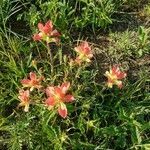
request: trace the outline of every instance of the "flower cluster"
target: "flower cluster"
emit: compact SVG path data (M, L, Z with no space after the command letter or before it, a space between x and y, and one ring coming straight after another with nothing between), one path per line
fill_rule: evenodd
M34 34L33 38L35 41L39 41L42 40L48 42L46 43L56 42L54 43L59 43L59 41L60 33L55 29L53 29L53 24L51 20L50 20L47 22L46 23L44 26L42 23L38 23L38 28L40 32L38 34Z
M30 95L29 90L24 91L26 90L19 90L19 96L18 97L20 101L19 107L24 107L24 111L27 112L29 111L29 106L30 102L29 95L29 93Z
M37 78L36 74L32 72L30 72L29 77L29 79L25 79L21 80L21 85L22 83L23 87L29 87L30 89L31 92L34 88L40 89L42 86L41 87L41 82L44 78L43 77Z
M120 88L122 88L123 84L122 86L122 81L119 81L122 79L126 77L128 75L125 73L120 71L120 69L118 65L114 65L111 69L110 67L110 71L106 71L105 75L108 79L108 80L107 84L109 88L112 88L113 85L116 85Z
M45 104L46 102L46 105L50 108L48 109L52 109L55 105L57 107L59 115L63 117L64 118L68 117L67 116L67 109L65 104L63 103L67 102L65 103L70 102L72 102L74 99L73 95L67 94L67 92L70 86L70 84L71 83L68 82L64 83L60 86L51 86L47 87L46 92L46 94L48 98L47 97Z
M52 110L56 109L61 117L66 118L68 113L67 108L65 103L73 102L75 99L73 95L72 94L68 94L68 91L70 87L70 82L65 82L60 85L56 86L47 86L44 91L46 94L46 99L44 103L46 107L50 110ZM40 76L39 78L34 72L30 72L29 74L29 78L28 78L21 80L21 83L23 87L19 90L19 94L18 98L20 101L19 107L24 107L24 111L27 112L29 111L29 106L31 103L30 97L30 93L35 89L39 89L44 88L41 83L44 79L44 77ZM53 26L52 21L49 20L44 26L41 22L38 25L39 33L34 35L33 38L36 42L41 40L46 41L46 43L54 42L58 43L59 41L60 33L55 29L53 29ZM90 63L92 58L93 58L93 54L91 48L91 47L87 41L83 41L76 47L74 49L78 56L74 59L75 60L71 59L70 64L74 64L79 66L79 69L83 63ZM121 72L119 66L120 65L115 65L111 67L109 71L106 71L105 76L108 78L107 85L110 89L111 88L115 85L117 85L121 89L123 85L121 79L125 78L127 74L125 72Z
M63 82L61 86L48 86L45 91L46 91L47 98L45 102L45 104L50 110L54 108L54 105L58 110L58 112L61 117L66 118L67 116L67 109L65 103L68 102L72 102L74 99L73 95L67 93L70 87L70 82L65 82L64 84ZM29 97L31 92L35 89L41 89L39 88L43 87L40 82L45 78L41 77L38 78L35 73L31 72L29 74L29 79L25 79L21 80L21 84L23 85L23 88L30 88L26 90L23 89L19 90L19 95L18 97L20 101L19 107L24 107L24 111L27 112L29 111L29 106L31 102L31 101Z
M30 88L26 90L23 89L19 90L19 95L18 97L20 101L19 108L20 106L24 107L24 111L27 112L29 111L29 106L31 101L30 100L29 96L31 91L36 88L36 89L40 89L42 87L41 85L41 81L45 78L41 77L38 78L34 72L30 72L29 75L29 79L25 79L21 80L21 85L22 83L23 88Z
M74 48L75 50L78 54L78 56L75 60L75 62L78 62L76 63L80 64L85 61L86 62L91 62L91 59L93 56L91 49L91 48L88 43L88 42L85 41L83 42L78 46Z

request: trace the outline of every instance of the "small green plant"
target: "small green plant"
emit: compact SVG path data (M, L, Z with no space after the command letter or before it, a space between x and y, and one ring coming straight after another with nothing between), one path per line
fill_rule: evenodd
M67 34L69 29L70 30L75 27L76 28L82 29L85 27L89 26L93 27L93 29L97 27L105 28L110 24L113 22L112 15L117 8L119 7L120 3L119 4L115 2L108 0L97 1L91 0L77 0L73 1L63 0L64 1L56 0L52 0L50 1L37 1L34 3L27 3L27 5L25 5L25 11L27 7L27 11L22 12L24 13L19 14L18 19L19 19L23 18L26 22L27 21L31 28L40 21L41 21L40 18L44 18L42 19L45 20L48 18L52 18L51 19L58 28L60 30L65 34Z
M145 27L140 26L138 32L139 47L138 53L140 57L145 53L149 53L150 52L149 43L150 45L149 39L150 29L149 28L147 29L143 28Z
M0 15L1 13L0 18L0 23L1 21L0 26L1 26L7 23L9 18L11 17L16 13L22 9L21 6L22 6L19 2L21 1L19 0L1 0L0 3Z
M138 31L130 31L126 30L125 32L119 33L118 32L110 34L110 37L111 41L110 46L108 52L109 50L109 55L113 57L114 55L114 58L117 62L125 57L134 57L138 58L143 56L149 54L150 51L149 46L149 28L147 28L147 29L141 26L141 27L138 28Z

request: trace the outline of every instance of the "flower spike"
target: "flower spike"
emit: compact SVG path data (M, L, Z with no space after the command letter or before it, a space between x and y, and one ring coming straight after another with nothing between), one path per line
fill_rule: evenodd
M36 74L34 72L30 72L29 74L29 78L31 79L25 79L21 80L21 85L22 83L23 87L29 87L30 89L31 92L34 88L40 89L39 88L43 87L41 86L41 82L43 79L43 77L37 78Z
M105 76L108 78L107 85L109 88L112 88L113 85L116 85L121 89L123 85L122 86L122 81L119 81L122 79L126 77L128 75L124 72L121 72L119 66L120 65L115 65L109 70L111 71L106 71Z
M91 48L88 43L88 42L85 41L83 42L78 46L74 48L75 50L78 54L78 56L75 60L76 63L80 64L85 61L86 62L91 62L91 59L93 56L91 49Z
M49 20L49 22L48 20L44 26L42 23L38 23L38 28L40 32L36 34L33 35L33 39L34 41L38 41L42 40L47 42L48 43L52 42L59 43L59 41L60 33L55 29L53 29L53 24L51 20Z
M29 95L29 93L30 95L29 90L23 91L25 90L19 90L19 96L18 97L20 101L20 104L17 106L22 107L23 106L24 107L24 111L27 112L29 111L29 106L30 102Z
M63 83L61 86L51 86L47 87L46 92L47 97L48 97L45 102L49 109L51 109L55 106L57 107L59 115L64 118L68 117L67 116L67 109L65 103L71 102L74 101L74 97L70 94L67 94L67 92L70 86L70 83L68 82Z

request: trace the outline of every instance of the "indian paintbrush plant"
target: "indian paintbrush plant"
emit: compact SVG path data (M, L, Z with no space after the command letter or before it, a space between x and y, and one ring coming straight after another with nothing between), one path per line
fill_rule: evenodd
M88 149L109 149L120 150L124 149L149 150L149 95L149 56L147 55L149 51L149 28L148 21L144 23L144 17L140 23L141 27L137 28L136 21L143 6L134 14L135 9L131 10L128 9L128 1L122 2L125 8L118 11L117 7L118 1L114 1L104 0L100 1L88 0L69 1L63 0L40 0L27 2L18 0L8 1L2 1L1 14L0 33L0 99L0 149L17 150L27 149L30 150L54 150L75 149L79 150ZM24 15L26 22L16 21L16 14L23 12L25 7L26 12ZM107 25L113 23L112 27ZM112 16L112 9L115 10ZM6 17L5 13L10 15ZM104 27L105 31L100 27ZM115 18L118 20L111 20Z
M72 94L68 94L68 91L70 87L70 82L64 82L60 85L56 86L51 85L47 85L47 86L44 91L46 94L45 106L51 111L53 111L53 109L57 109L59 114L62 118L66 118L68 113L65 103L72 102L76 99L75 98ZM19 91L19 95L18 97L21 102L20 102L19 106L23 106L25 112L28 112L29 110L30 99L33 99L29 97L30 93L31 92L35 89L39 89L44 88L42 85L42 81L44 78L43 76L37 77L36 73L30 71L29 75L29 79L25 79L21 80L21 83L23 87ZM71 65L71 68L74 67L78 66L76 77L80 74L81 68L85 68L86 64L86 63L90 63L92 58L93 58L93 54L91 48L91 47L87 41L83 41L76 47L74 49L77 54L77 56L74 61L72 58L68 64L69 65ZM34 41L40 41L42 40L46 42L48 47L49 43L53 42L57 43L60 42L60 36L59 32L55 29L53 29L53 25L51 20L50 20L44 25L41 23L38 24L39 33L34 35L33 37ZM120 88L122 88L122 81L119 81L122 79L126 77L126 73L120 71L120 70L118 65L114 65L110 70L110 72L106 71L105 75L108 79L108 80L107 84L110 89L113 85L117 85ZM51 55L51 62L53 61L52 54ZM25 88L27 90L22 90ZM50 66L53 67L54 69L54 66Z

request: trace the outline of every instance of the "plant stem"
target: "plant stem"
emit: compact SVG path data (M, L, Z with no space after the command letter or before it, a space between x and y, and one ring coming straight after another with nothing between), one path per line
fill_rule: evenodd
M47 44L48 53L50 57L51 72L52 73L53 73L54 67L53 61L53 57L51 49L48 43Z
M79 78L79 76L82 70L82 67L79 67L77 70L75 77L75 78Z

